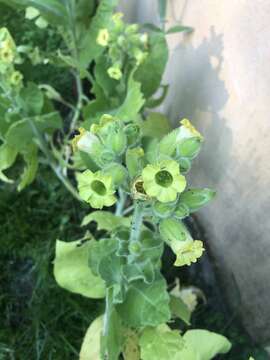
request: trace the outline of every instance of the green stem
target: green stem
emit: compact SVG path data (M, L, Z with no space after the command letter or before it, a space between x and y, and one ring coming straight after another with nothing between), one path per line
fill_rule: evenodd
M38 141L37 142L40 149L43 153L47 159L48 163L58 178L63 184L66 188L77 200L82 201L77 191L76 190L68 180L61 172L59 168L55 163L50 151L48 148L46 143L39 131L32 120L29 117L28 120L32 130L36 137Z
M123 213L124 208L126 200L126 194L120 187L118 191L119 195L119 199L117 203L115 214L117 216L121 216Z
M139 241L140 231L141 233L141 228L143 220L144 213L143 212L144 205L143 202L137 201L134 206L134 210L131 227L130 240L129 238L130 244L135 243Z

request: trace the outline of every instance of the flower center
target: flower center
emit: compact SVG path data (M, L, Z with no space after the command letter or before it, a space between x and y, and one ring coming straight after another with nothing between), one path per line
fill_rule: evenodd
M92 190L98 194L98 195L103 196L106 194L106 188L104 184L102 184L104 183L98 180L94 180L91 184L91 186Z
M157 172L155 176L156 183L161 186L166 188L170 186L171 185L173 181L173 177L172 176L169 172L165 170L160 170L162 171Z

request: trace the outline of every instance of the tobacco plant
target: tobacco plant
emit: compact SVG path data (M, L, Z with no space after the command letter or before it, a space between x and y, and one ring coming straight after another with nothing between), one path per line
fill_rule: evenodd
M203 330L190 330L182 334L174 326L174 319L179 318L186 323L190 323L191 310L183 300L178 286L169 293L161 269L164 246L169 246L175 255L175 266L189 266L202 256L204 249L202 241L192 238L183 220L210 201L216 195L213 190L193 188L187 184L186 174L190 171L193 159L199 154L204 138L187 119L181 120L178 128L172 130L166 116L150 110L164 101L169 86L160 85L168 58L167 35L177 31L190 31L187 27L177 26L167 31L151 25L125 24L120 13L113 13L118 1L108 0L95 1L77 0L1 0L12 6L22 7L26 12L26 21L34 21L41 29L52 25L63 38L63 45L57 54L42 54L38 47L30 48L25 45L16 46L8 29L0 29L0 111L1 121L0 174L3 181L12 181L5 173L21 155L26 165L18 185L19 190L30 184L35 177L39 162L46 162L62 182L78 200L88 203L93 210L83 219L82 226L86 227L85 237L71 242L57 241L54 274L59 286L88 298L105 299L104 313L90 325L82 345L81 360L110 360L195 359L207 360L230 349L230 342L222 336ZM74 104L69 103L49 84L26 83L19 66L25 61L47 64L68 68L74 76L77 94ZM67 108L68 115L64 117L58 109L58 103ZM97 232L91 232L93 222L97 223ZM77 190L73 184L72 173L76 176ZM91 94L83 90L91 85ZM154 95L159 90L159 96Z

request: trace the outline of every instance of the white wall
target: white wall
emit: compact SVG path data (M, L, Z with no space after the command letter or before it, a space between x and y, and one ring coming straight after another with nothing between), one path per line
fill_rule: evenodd
M178 118L189 117L205 136L206 141L204 149L191 174L191 180L194 185L214 187L218 192L218 197L214 203L200 212L200 219L206 230L212 252L222 273L230 303L237 308L247 329L253 337L263 343L270 342L270 99L270 0L170 0L168 12L168 26L178 23L194 27L195 31L192 35L184 36L178 34L168 36L171 55L163 83L170 83L170 91L163 109L167 112L171 119L176 125ZM144 22L158 22L157 0L123 0L122 5L129 19Z

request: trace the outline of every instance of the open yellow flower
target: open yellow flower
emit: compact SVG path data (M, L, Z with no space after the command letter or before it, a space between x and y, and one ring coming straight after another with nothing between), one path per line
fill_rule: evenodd
M173 250L177 257L176 261L175 261L174 265L177 266L191 265L191 263L193 263L197 262L197 259L201 257L203 253L204 250L202 241L198 240L189 240L185 241L176 241L171 243L171 246Z
M114 204L117 200L114 195L115 191L113 187L112 180L112 176L103 174L99 171L94 173L89 170L84 171L84 172L77 174L78 186L79 193L82 199L90 204L94 208L100 209L104 206L110 206Z
M116 80L120 80L122 76L122 72L119 66L113 66L109 68L107 72L108 72L108 75L112 78Z
M105 47L108 45L109 39L109 34L108 29L104 28L106 29L101 29L98 34L97 41L96 39L98 45Z
M20 85L23 79L23 75L18 71L14 71L11 75L9 80L11 85L16 86Z
M142 174L144 185L145 192L151 197L156 197L159 201L164 203L169 202L176 200L177 194L183 192L186 186L186 181L184 176L180 174L179 166L177 162L173 160L165 160L160 163L156 165L148 165L143 169Z

